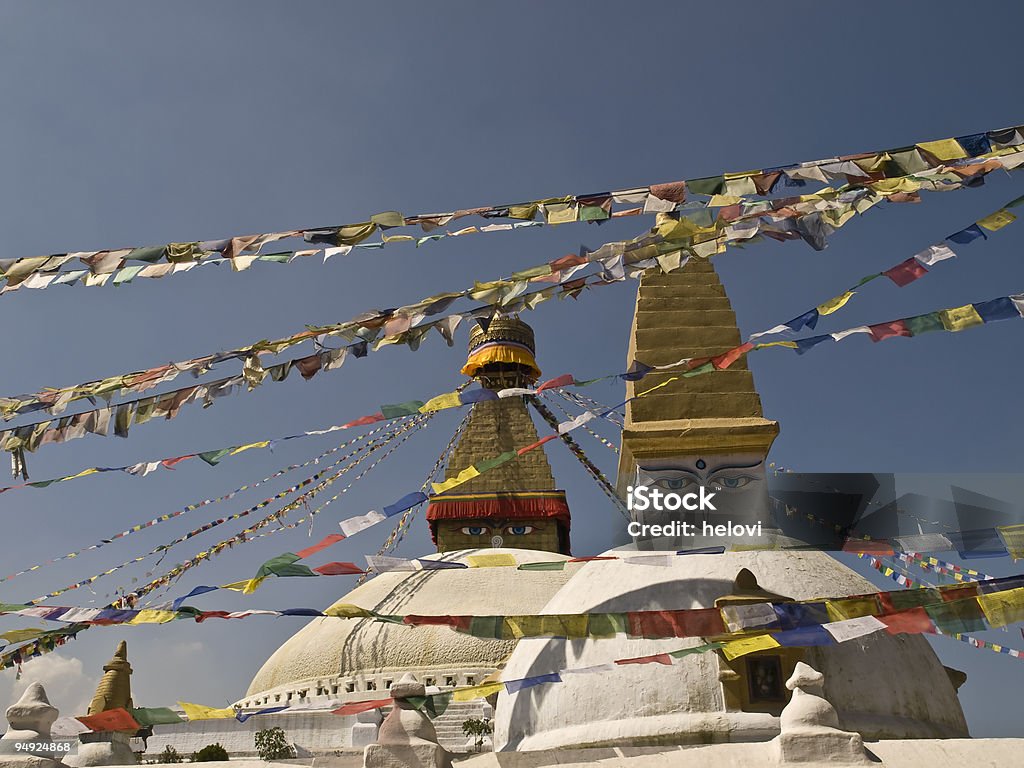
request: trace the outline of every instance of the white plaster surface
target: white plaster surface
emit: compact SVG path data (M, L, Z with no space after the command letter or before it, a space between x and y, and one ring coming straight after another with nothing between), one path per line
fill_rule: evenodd
M494 741L496 750L540 750L620 744L651 745L771 740L779 733L778 717L766 714L725 711L715 653L688 656L669 667L657 664L631 665L595 675L565 675L559 684L538 686L510 695L501 691L496 709ZM542 614L696 608L713 607L715 599L731 592L733 580L741 568L752 570L762 588L800 600L877 592L876 586L827 555L819 552L752 551L675 557L668 566L635 565L618 560L588 562L546 605ZM805 660L825 676L824 695L837 709L841 729L860 732L867 738L938 738L967 736L967 728L956 694L944 669L923 637L877 634L838 645L808 649ZM700 639L642 640L621 636L609 639L577 640L542 638L521 640L502 673L505 680L669 651L700 644Z

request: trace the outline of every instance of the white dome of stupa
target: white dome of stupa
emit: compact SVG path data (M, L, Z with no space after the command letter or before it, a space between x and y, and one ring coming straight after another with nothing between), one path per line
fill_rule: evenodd
M299 700L320 698L352 700L374 698L373 690L386 697L390 684L409 672L426 685L449 686L476 684L493 671L514 649L515 641L481 639L441 626L408 626L363 619L324 618L316 618L282 644L256 673L244 697L238 703L246 707L293 703ZM434 615L456 614L537 613L566 582L579 566L571 563L562 571L520 571L513 567L449 569L381 573L359 586L334 604L352 604L383 613ZM508 553L519 563L566 560L568 556L545 551L506 549L462 550L428 555L421 559L466 562L469 555Z
M714 651L680 658L670 666L655 663L621 666L596 674L562 675L562 682L528 688L514 694L500 693L496 707L494 749L521 751L621 744L648 745L768 740L779 733L779 718L768 705L746 712L726 695L724 680L737 679ZM744 567L754 574L760 588L799 600L876 593L877 587L830 556L818 551L749 551L670 557L664 567L613 560L587 562L540 612L546 614L710 608L717 598L730 594L737 574ZM968 736L966 723L951 679L923 636L893 636L881 632L840 644L794 650L825 676L825 696L837 708L842 729L861 732L867 738L944 738ZM520 640L501 677L508 680L673 651L702 644L702 639L633 639L620 635L606 639L533 638Z

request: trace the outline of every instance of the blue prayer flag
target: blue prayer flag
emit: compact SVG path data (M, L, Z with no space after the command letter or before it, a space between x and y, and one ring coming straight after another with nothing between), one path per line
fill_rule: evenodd
M1017 319L1022 317L1011 299L1007 297L1001 297L989 301L973 304L975 310L985 323L1009 319Z
M987 240L987 236L977 224L973 224L968 227L947 237L946 239L957 244L966 244L980 237Z
M824 628L820 626L802 627L775 633L771 635L779 644L785 647L819 646L832 644L836 641Z
M541 684L562 682L559 673L550 673L541 675L515 680L505 682L505 686L508 693L512 693Z

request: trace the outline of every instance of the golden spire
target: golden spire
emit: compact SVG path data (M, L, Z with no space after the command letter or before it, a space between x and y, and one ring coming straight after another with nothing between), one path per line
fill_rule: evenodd
M88 713L90 715L113 709L122 708L130 710L132 706L130 679L132 670L127 658L126 642L122 640L118 645L112 659L103 668L105 673L98 685L94 696L89 706Z

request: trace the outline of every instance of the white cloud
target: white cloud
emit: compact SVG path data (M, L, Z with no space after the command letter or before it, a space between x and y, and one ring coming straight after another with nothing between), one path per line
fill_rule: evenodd
M53 652L23 663L21 679L15 680L16 672L13 668L0 673L0 711L16 701L33 681L41 683L51 704L57 707L62 717L72 717L85 714L99 680L85 674L81 659L65 657Z

